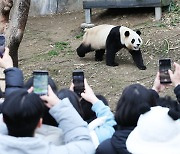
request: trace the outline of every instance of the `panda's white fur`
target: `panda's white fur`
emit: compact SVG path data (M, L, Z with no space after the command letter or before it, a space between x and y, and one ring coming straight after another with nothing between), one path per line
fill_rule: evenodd
M92 51L95 51L95 60L97 61L101 61L103 60L103 56L106 50L106 65L111 66L116 66L119 64L115 62L115 54L122 48L126 48L132 56L133 59L138 68L142 70L146 69L146 66L144 66L143 61L142 55L140 49L141 46L143 42L140 36L140 31L134 31L131 29L127 27L123 26L119 26L103 24L103 25L96 26L92 28L88 29L86 29L85 33L83 36L83 40L81 44L77 49L77 54L81 57L85 57L85 54Z
M83 35L83 39L82 43L87 46L90 45L92 46L90 47L96 50L102 49L106 49L105 48L107 37L109 34L112 28L116 26L112 25L107 25L103 24L105 25L101 25L93 27L89 29L87 29L85 30L85 34Z
M91 45L91 48L95 49L93 50L105 49L106 45L106 41L109 34L112 28L116 26L112 25L103 24L103 25L96 26L92 28L88 29L85 30L85 34L83 35L83 39L82 43L87 46L90 45ZM136 32L129 28L124 26L121 26L119 30L121 39L121 44L125 45L128 49L136 50L140 50L139 49L142 44L142 40L141 38ZM126 31L129 31L130 35L127 37L124 35ZM131 42L133 38L136 41L132 44ZM136 44L140 44L139 46ZM140 43L139 41L140 39Z

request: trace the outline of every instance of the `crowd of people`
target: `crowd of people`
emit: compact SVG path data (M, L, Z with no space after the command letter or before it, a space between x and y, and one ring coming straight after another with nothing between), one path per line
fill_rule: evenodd
M9 54L9 50L7 47L4 54L0 61L0 67L4 68L5 79L6 85L4 97L4 101L0 105L0 153L7 154L5 153L20 154L30 153L37 154L55 154L59 153L64 154L129 154L179 154L180 150L179 141L180 143L180 108L179 104L180 98L180 65L174 62L174 71L168 70L177 100L173 100L170 96L164 97L160 97L158 92L162 92L169 85L161 84L159 71L156 75L153 86L149 89L140 84L136 84L128 85L123 91L117 103L116 109L115 113L111 112L108 101L103 95L95 94L85 78L84 82L85 88L80 97L74 92L73 82L70 87L59 90L51 77L48 77L48 94L40 96L33 92L33 77L24 83L23 73L19 68L13 67L13 63Z

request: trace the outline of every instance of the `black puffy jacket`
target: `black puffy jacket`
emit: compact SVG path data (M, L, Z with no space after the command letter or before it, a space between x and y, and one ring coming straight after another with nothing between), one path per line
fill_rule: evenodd
M23 88L24 86L24 79L22 71L18 68L14 67L10 68L4 70L5 78L5 86L6 84L5 91L5 97L8 96L8 95L16 90L20 89L18 88Z

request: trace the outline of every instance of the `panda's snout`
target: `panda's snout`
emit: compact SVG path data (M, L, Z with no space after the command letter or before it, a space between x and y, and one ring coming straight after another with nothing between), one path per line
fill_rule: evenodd
M134 50L139 50L140 46L140 44L138 44L132 48L134 48Z

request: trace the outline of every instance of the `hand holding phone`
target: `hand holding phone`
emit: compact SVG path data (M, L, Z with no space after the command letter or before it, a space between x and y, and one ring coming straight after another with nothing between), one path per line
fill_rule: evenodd
M168 84L171 83L171 79L169 75L168 70L171 69L171 59L167 58L165 59L160 59L159 62L159 67L160 79L160 83L164 84Z
M43 71L39 70L41 71L33 71L33 88L34 86L33 92L41 96L42 95L47 95L48 93L48 71Z
M172 83L175 88L177 86L180 85L180 64L179 64L175 62L173 64L174 68L174 72L170 70L169 72Z
M1 34L0 37L0 56L2 59L5 49L5 36Z
M81 70L74 70L72 74L73 81L74 87L74 92L77 93L78 96L81 97L81 93L84 92L84 88L85 90L84 85L84 72Z
M84 81L85 87L85 91L81 94L83 99L84 99L88 102L92 104L96 103L99 99L97 97L94 93L92 89L89 84L88 85L86 78Z

